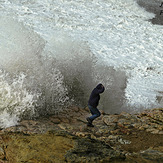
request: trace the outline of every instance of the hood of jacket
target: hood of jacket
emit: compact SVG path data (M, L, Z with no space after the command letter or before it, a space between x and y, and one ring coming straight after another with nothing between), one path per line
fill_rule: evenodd
M102 84L101 83L96 86L97 89L101 89L102 88Z

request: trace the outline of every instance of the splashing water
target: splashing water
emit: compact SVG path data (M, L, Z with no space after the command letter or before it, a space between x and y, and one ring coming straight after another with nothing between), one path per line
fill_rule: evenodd
M1 81L0 85L1 105L0 109L1 115L1 123L3 127L6 122L6 126L8 126L23 118L31 118L49 114L53 114L68 106L73 104L86 106L89 95L94 86L100 81L107 85L109 79L114 83L116 71L111 68L105 67L102 71L96 64L96 58L91 52L88 45L84 42L71 40L71 38L62 33L55 34L51 39L49 46L50 52L45 47L45 41L35 33L27 29L20 23L12 19L8 18L6 19L1 19L2 32L1 35L1 45L0 56L1 62L0 67L1 71L0 80ZM111 107L104 103L103 108L106 110ZM109 90L105 92L107 98L109 96ZM11 119L10 121L5 121L7 116ZM117 105L116 110L123 103ZM123 98L124 97L115 95L119 98ZM110 76L106 77L105 72ZM124 90L120 93L124 95Z
M104 84L106 88L105 92L101 95L100 108L110 113L118 113L122 111L132 112L153 107L158 107L163 105L162 91L163 87L162 68L162 39L160 34L162 30L162 26L155 26L148 22L154 15L147 12L138 6L134 0L119 1L111 0L108 1L104 0L100 1L96 0L90 1L76 0L78 1L68 0L61 1L45 0L22 0L2 0L0 6L0 13L4 15L0 20L0 76L1 86L0 93L1 97L0 120L0 126L8 126L16 124L20 120L26 118L31 118L56 113L72 104L86 106L90 94L92 90L99 82ZM8 122L5 118L10 119Z
M69 99L67 95L67 90L64 86L63 81L63 77L60 72L55 66L55 59L47 56L43 56L44 50L44 41L35 33L25 29L23 25L9 18L5 19L1 19L1 25L2 29L0 34L1 36L0 40L1 44L0 55L0 61L1 59L0 67L1 71L0 72L0 111L1 115L6 113L18 119L27 117L29 118L41 115L52 114L56 112L60 109L60 106L63 106L65 102ZM4 115L0 117L5 117Z

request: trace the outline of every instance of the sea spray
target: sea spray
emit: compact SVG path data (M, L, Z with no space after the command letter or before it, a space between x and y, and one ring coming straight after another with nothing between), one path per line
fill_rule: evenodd
M106 92L102 95L100 108L111 113L120 112L125 100L126 75L123 71L106 66L98 62L97 57L91 52L90 48L86 42L79 40L73 39L64 32L62 31L57 31L51 34L51 39L48 43L30 28L25 28L23 24L16 21L8 17L0 19L2 30L0 33L1 36L0 41L0 52L1 86L2 88L0 93L2 98L0 114L4 116L0 116L1 126L5 127L16 124L19 120L28 118L28 119L36 117L59 113L63 109L71 105L86 107L89 96L93 88L99 83L103 83L106 88ZM11 117L9 121L4 120L5 117Z
M125 101L126 103L125 95L125 91L127 79L126 73L122 70L118 69L114 69L114 67L107 66L100 62L95 55L91 52L90 48L87 43L79 40L74 40L63 32L57 32L57 34L53 34L49 42L48 48L55 57L57 61L58 68L62 73L64 77L64 82L68 91L69 97L73 98L76 105L80 105L83 107L87 106L88 100L91 92L98 83L103 83L106 89L102 96L99 108L107 112L112 113L118 113L126 109ZM59 39L54 36L58 35Z
M88 98L92 88L92 86L95 86L97 81L94 80L93 72L96 70L94 68L96 64L96 58L91 52L89 47L86 42L83 42L79 40L74 40L65 33L63 32L56 32L58 33L54 34L50 41L49 46L50 52L51 50L52 55L54 55L56 59L56 63L59 70L60 70L64 77L64 82L68 91L69 97L74 100L74 104L84 106L88 105L87 104ZM58 37L55 36L57 35Z
M99 107L103 109L105 112L113 114L116 113L121 113L122 111L126 111L128 108L126 104L126 100L125 91L127 83L127 76L125 71L118 69L113 68L115 67L109 66L105 66L101 63L97 63L95 69L98 70L93 73L95 73L94 75L95 81L100 81L105 87L105 91L101 96L100 105ZM130 112L131 112L131 110L127 110Z
M0 75L1 87L0 91L1 99L1 105L0 112L7 113L17 117L17 119L22 118L28 118L37 117L41 115L53 114L60 110L63 105L68 101L67 90L64 86L63 80L63 76L60 71L56 68L55 63L55 58L46 55L44 51L45 41L38 35L30 30L25 28L22 24L8 17L1 19L1 23L0 42L0 61L1 77Z
M19 119L23 118L22 116L28 115L33 115L34 113L34 101L35 103L34 97L39 95L34 95L27 91L24 87L24 81L25 77L23 74L14 79L12 80L14 81L8 81L9 77L8 74L3 73L5 72L0 71L0 126L3 127L7 127L11 125L15 125Z
M13 117L10 121L6 121L2 118L1 121L1 126L5 126L5 122L7 127L14 122L13 126L19 120L26 118L28 119L45 115L57 113L67 106L74 104L87 104L88 94L91 90L90 85L94 82L91 75L92 67L92 57L89 48L86 43L73 41L69 38L63 35L61 36L53 35L57 38L52 51L47 50L45 41L37 34L31 30L25 28L23 24L16 21L8 17L1 19L2 32L1 35L1 44L0 57L1 61L0 65L1 73L1 83L2 87L1 92L1 113L2 117ZM64 42L59 42L64 36Z

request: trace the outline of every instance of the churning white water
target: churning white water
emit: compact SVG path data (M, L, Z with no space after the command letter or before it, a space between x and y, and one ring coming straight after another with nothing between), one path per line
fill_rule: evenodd
M162 47L163 41L162 37L163 27L158 25L153 25L148 20L155 16L147 12L136 4L135 0L36 0L0 0L0 40L0 127L6 127L17 124L18 121L23 118L31 118L49 114L53 114L72 104L86 106L89 95L92 89L100 82L105 85L106 91L101 95L100 108L110 113L118 113L122 111L133 112L148 108L163 106L163 58Z

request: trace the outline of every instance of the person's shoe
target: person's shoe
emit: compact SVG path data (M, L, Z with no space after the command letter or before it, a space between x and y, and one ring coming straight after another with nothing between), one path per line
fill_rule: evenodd
M92 122L90 118L88 117L85 119L89 122L88 123L92 124Z
M86 119L88 122L87 126L92 127L94 127L93 123L92 125L92 121L88 116Z
M87 126L89 127L93 127L95 126L91 123L88 123Z

